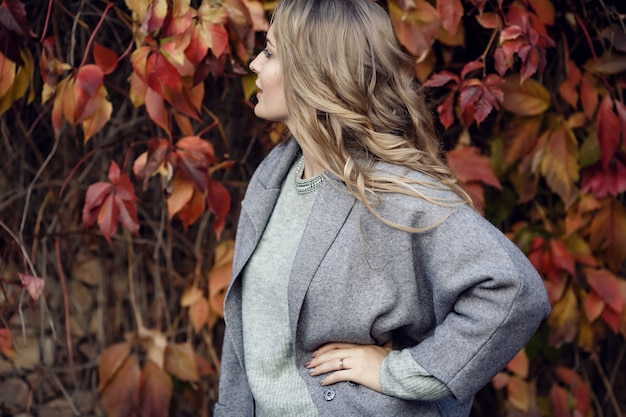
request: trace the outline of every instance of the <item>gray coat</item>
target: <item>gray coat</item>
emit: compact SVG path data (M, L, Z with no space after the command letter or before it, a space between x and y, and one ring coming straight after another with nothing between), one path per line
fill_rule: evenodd
M322 417L439 416L468 416L475 393L509 362L531 337L550 308L542 281L523 253L498 230L469 207L446 208L405 195L387 194L376 209L383 217L400 224L416 227L431 226L449 214L444 222L425 233L409 233L387 226L377 219L346 190L340 181L332 177L319 190L294 261L288 288L290 325L296 364ZM226 331L223 348L219 400L215 410L215 417L253 417L254 401L247 383L244 366L241 312L241 272L256 247L271 213L283 180L299 149L293 140L274 149L255 172L244 198L237 232L232 281L225 300ZM453 395L436 402L408 401L381 394L359 385L339 383L332 386L332 394L319 384L321 377L310 377L304 365L313 351L328 342L348 342L362 344L383 344L391 339L395 349L409 348L419 364L449 387ZM428 194L452 197L449 191L425 190ZM406 172L413 178L426 179L417 172ZM382 165L381 169L398 170L390 165Z

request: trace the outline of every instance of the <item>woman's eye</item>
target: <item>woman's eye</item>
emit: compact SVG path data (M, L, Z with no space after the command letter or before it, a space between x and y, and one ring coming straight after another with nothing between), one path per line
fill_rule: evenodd
M266 47L262 52L267 59L268 57L268 59L272 57L272 55L271 51L269 51Z

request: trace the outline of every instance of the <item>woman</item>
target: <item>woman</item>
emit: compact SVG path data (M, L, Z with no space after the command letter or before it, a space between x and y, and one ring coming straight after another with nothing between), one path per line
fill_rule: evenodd
M550 310L542 281L524 255L503 235L473 210L467 197L438 156L439 150L430 118L416 84L411 60L400 51L386 12L370 0L281 0L277 6L264 50L249 66L258 75L256 116L285 123L293 137L275 148L258 168L246 192L238 228L232 281L225 300L225 333L217 417L276 416L468 416L474 395L521 349Z

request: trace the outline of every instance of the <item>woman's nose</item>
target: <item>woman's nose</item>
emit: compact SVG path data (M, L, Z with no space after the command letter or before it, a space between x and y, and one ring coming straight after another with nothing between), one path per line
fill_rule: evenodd
M259 54L250 62L249 66L250 70L255 73L258 73L258 60L261 54Z

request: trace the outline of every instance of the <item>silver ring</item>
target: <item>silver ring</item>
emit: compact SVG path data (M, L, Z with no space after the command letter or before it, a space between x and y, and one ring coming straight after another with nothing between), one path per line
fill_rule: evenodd
M340 358L339 361L340 370L346 369L344 367L343 361L343 358Z

